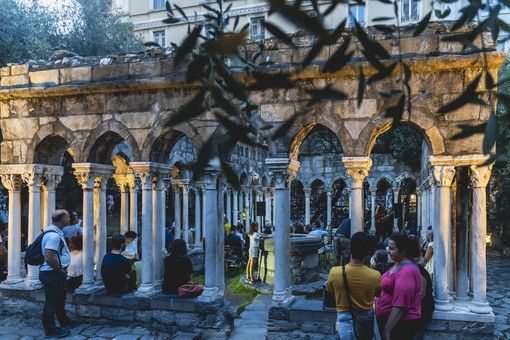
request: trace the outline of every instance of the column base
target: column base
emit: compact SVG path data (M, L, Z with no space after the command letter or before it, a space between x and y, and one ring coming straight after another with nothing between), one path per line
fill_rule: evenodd
M442 311L451 311L455 308L454 307L448 299L446 300L441 300L435 299L435 310Z
M1 283L2 287L4 285L10 286L13 285L17 285L21 283L24 283L24 278L20 276L15 276L17 277L7 277L6 280Z
M43 286L39 279L32 279L28 280L27 278L23 284L26 290L37 290L43 288Z
M95 281L95 284L97 288L101 290L105 290L106 289L102 280L102 279L98 281Z
M469 303L469 309L472 313L481 314L489 314L493 311L488 302L482 303L473 301L470 305Z
M456 301L463 302L467 302L471 301L471 298L470 297L466 295L465 297L454 296L454 300Z
M134 293L135 296L138 297L151 297L156 295L161 291L156 290L153 284L149 283L150 284L144 284L142 283L138 289Z
M155 290L160 292L161 290L162 292L162 286L164 279L158 279L160 280L155 280L153 284Z
M202 249L203 244L201 242L197 242L192 245L193 249Z
M216 300L220 298L221 297L218 292L218 288L216 286L214 287L206 287L203 292L197 299L200 302L211 302Z
M287 308L288 307L295 301L295 296L291 295L291 293L290 289L285 290L287 291L281 292L273 292L272 305L275 307Z
M376 235L376 229L372 229L372 227L369 231L369 234L372 235Z
M104 285L100 286L101 285L96 284L96 281L93 281L89 283L82 283L82 285L75 290L75 294L91 295L95 293L99 292L104 289Z
M4 281L0 284L0 289L15 290L26 290L25 280L21 277L16 277L14 278L9 278Z

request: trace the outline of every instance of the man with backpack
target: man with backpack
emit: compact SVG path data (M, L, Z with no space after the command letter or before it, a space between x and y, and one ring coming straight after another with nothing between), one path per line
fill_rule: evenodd
M66 243L62 229L69 224L70 216L66 210L55 210L52 215L52 224L46 228L41 240L41 247L44 261L40 268L39 278L44 287L45 299L42 321L47 338L65 337L70 333L69 329L76 327L78 323L72 320L67 317L65 307L67 274L66 269L70 263L70 253ZM61 327L56 327L55 322L55 315L57 318Z

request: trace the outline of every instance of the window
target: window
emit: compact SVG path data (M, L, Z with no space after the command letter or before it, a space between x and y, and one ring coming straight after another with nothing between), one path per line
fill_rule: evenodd
M153 32L153 36L154 42L155 42L161 46L161 47L165 47L165 31L163 30L161 31L155 31Z
M401 9L402 9L401 20L402 22L406 22L419 20L418 9L418 1L420 0L402 0L402 4Z
M153 0L153 9L155 10L164 9L165 7L165 0Z
M264 17L256 17L251 19L251 39L254 40L261 40L265 39L265 27L262 25L265 20Z
M350 5L349 8L349 25L351 26L355 26L355 22L357 22L361 25L363 26L364 24L365 9L365 5Z

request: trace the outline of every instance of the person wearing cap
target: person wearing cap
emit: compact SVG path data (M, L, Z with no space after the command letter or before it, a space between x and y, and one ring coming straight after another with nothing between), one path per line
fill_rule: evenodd
M178 287L190 281L193 272L193 268L191 260L187 255L187 249L186 242L181 239L175 239L170 247L170 256L166 257L164 261L164 279L162 287L163 293L170 294L177 294Z

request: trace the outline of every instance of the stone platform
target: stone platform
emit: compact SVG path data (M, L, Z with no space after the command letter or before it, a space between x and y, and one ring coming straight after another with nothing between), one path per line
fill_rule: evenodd
M88 295L67 293L66 308L70 316L87 323L94 324L114 323L118 326L131 327L140 326L174 336L180 332L194 333L197 339L227 339L232 330L234 325L235 311L229 303L222 298L210 303L199 302L196 298L181 299L173 295L160 294L150 298L136 297L133 293L121 295L110 295L105 292ZM33 291L1 290L1 299L0 314L23 314L24 316L41 317L44 298L43 290Z

